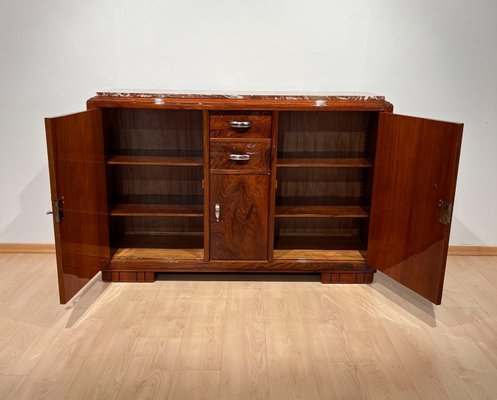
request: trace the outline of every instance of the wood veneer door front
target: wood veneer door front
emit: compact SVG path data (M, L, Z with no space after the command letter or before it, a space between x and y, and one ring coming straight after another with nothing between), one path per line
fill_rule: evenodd
M52 205L59 200L60 215L54 205L54 222L60 301L64 304L69 300L92 278L107 264L110 258L104 148L101 111L98 109L56 118L45 119L47 139Z
M444 122L386 113L380 113L374 172L374 179L368 247L368 263L437 305L441 300L450 231L451 212L444 207L442 202L453 204L463 127L462 124Z
M269 175L210 175L210 256L212 260L267 260L268 224L268 197ZM216 205L219 205L219 218L216 217Z

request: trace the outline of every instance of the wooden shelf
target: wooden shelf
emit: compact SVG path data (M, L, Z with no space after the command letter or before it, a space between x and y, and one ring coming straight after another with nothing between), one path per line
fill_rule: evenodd
M176 260L202 260L204 255L203 246L203 236L201 233L197 234L192 233L185 235L176 234L158 235L137 234L125 235L119 240L118 245L114 247L113 260L125 259L146 259L169 260L172 262Z
M365 207L359 206L276 206L275 217L284 218L294 218L298 217L315 218L369 218L369 212Z
M278 158L277 163L277 167L282 168L296 167L303 168L340 168L344 167L349 168L371 168L372 164L370 160L365 158L286 158Z
M324 260L353 261L364 261L366 257L366 244L356 236L313 236L286 235L282 236L276 236L275 240L274 259L313 260Z
M338 261L351 262L356 261L363 262L366 258L367 254L366 250L328 250L306 249L275 249L273 254L275 260L315 260Z
M161 156L138 156L118 155L109 157L106 164L113 165L139 165L162 166L203 166L203 159L200 157L183 157Z
M199 217L203 216L203 205L186 205L164 204L131 204L121 203L113 206L110 211L110 216L165 216L188 217Z

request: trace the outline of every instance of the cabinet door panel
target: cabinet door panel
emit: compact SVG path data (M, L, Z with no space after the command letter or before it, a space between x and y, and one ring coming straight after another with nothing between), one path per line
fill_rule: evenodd
M61 117L45 119L46 129L52 201L63 200L59 204L62 209L60 222L54 208L54 227L57 256L60 301L65 304L92 278L101 270L110 259L104 150L101 113L98 109Z
M218 260L267 260L268 196L269 175L210 175L210 249L211 259ZM216 204L219 205L219 222L216 217Z
M374 180L368 248L368 262L376 268L436 304L440 304L441 300L450 229L450 215L447 221L440 222L446 216L440 206L441 202L453 204L463 126L464 125L385 113L381 113L379 123L374 172Z

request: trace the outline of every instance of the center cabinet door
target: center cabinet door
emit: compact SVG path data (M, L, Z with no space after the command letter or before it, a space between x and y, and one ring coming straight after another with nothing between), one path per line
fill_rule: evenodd
M454 197L463 126L459 124L385 113L380 113L375 161L373 191L368 248L368 263L437 305L441 300L450 231L451 213Z
M269 175L211 175L210 180L210 254L212 260L267 260L268 227L268 197Z

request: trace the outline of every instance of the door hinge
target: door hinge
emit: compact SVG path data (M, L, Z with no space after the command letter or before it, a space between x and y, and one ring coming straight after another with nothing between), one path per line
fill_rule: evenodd
M58 223L64 219L64 198L63 196L55 200L53 200L53 211L55 222Z
M450 225L452 217L453 203L446 202L440 199L439 204L440 213L439 222L442 224L446 225Z

